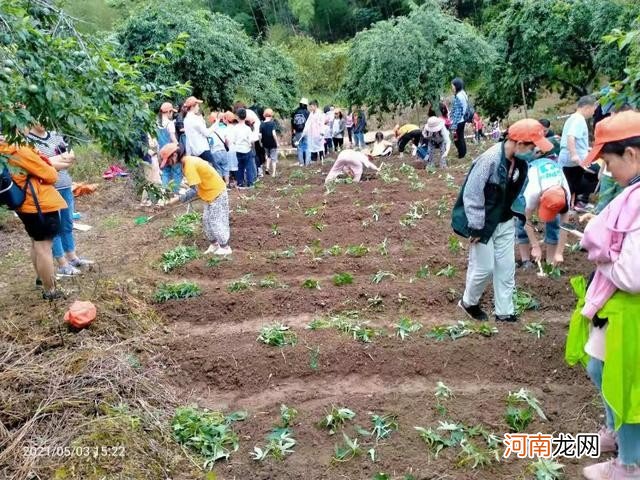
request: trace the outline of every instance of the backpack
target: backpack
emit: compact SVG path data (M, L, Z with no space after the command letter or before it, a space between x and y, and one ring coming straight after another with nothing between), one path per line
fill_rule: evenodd
M24 188L19 187L14 181L7 165L5 165L0 175L0 205L3 205L11 210L16 210L23 204L26 198L26 190L29 183L28 177L24 187Z
M466 123L472 123L475 114L475 110L469 99L468 94L467 97L467 107L465 112L464 113L463 118Z
M300 132L304 129L307 119L307 118L304 113L304 112L299 110L295 112L293 118L293 122L294 128L296 132Z

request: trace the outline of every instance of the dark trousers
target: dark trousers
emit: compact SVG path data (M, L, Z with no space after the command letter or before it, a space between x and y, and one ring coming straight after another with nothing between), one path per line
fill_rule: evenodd
M344 139L341 137L334 137L333 140L334 148L336 149L340 148L340 150L343 146Z
M353 127L347 127L347 131L350 144L354 143L353 142Z
M569 186L570 191L573 196L579 195L581 192L581 185L584 174L584 169L580 166L573 166L569 167L563 167L563 172Z
M466 156L467 150L466 142L464 136L466 123L463 121L458 124L456 130L456 136L455 145L457 149L458 153L458 158L462 159Z
M419 146L422 140L422 133L420 129L416 129L409 132L401 136L398 141L398 148L399 152L403 152L405 148L409 142L413 142L416 147Z
M253 186L256 179L256 167L253 152L243 153L237 152L238 168L236 179L238 186L247 187Z
M265 154L265 150L261 144L259 143L261 142L255 142L254 144L256 156L256 160L255 158L257 168L261 167L265 162L266 160Z
M206 150L200 154L199 157L206 161L211 165L215 167L215 160L213 154L210 150Z

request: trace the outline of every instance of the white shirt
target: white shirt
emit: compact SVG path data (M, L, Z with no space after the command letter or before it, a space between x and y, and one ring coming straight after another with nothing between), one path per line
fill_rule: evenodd
M258 141L259 134L252 130L247 124L243 123L239 123L235 128L234 137L235 151L239 153L248 153L252 150L254 142Z
M227 129L226 125L215 122L212 126L213 131L211 137L212 141L211 152L226 151L225 145L224 143L227 135L226 131Z
M184 119L184 124L186 139L186 154L194 156L200 156L201 154L209 149L208 137L212 135L215 125L207 130L204 118L200 115L190 112L189 112Z
M569 186L561 168L555 161L546 158L542 158L532 162L529 166L527 177L527 184L523 193L525 199L527 211L534 210L538 207L539 202L543 192L552 187L557 186L561 186L565 191L568 203L571 197Z

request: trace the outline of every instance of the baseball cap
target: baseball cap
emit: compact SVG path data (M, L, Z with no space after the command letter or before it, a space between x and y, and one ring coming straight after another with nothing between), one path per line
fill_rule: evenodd
M309 106L307 105L309 105L309 101L306 97L302 97L299 102L301 104Z
M167 163L169 158L178 150L179 146L177 143L168 143L160 149L159 154L161 158L160 168L164 168Z
M640 113L632 111L626 111L604 119L597 123L595 130L595 138L593 147L583 162L583 166L588 166L600 157L601 151L603 147L606 143L618 141L640 136Z
M160 112L163 113L173 112L177 112L177 111L173 106L171 102L164 102L160 107Z
M198 99L194 96L190 96L185 100L184 105L185 107L190 108L197 104L199 104L203 103L203 101Z
M553 149L553 146L549 140L545 137L544 128L538 120L530 119L523 119L516 122L508 128L508 139L522 142L533 143L543 152L547 152Z
M561 186L554 186L544 191L540 198L538 213L540 220L544 222L552 222L558 214L565 209L567 205L566 192Z

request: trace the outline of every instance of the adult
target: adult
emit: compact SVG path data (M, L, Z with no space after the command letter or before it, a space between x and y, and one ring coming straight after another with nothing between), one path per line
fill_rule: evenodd
M265 174L272 174L275 178L278 159L278 143L277 134L278 126L275 120L273 119L274 113L271 108L264 109L264 122L262 122L260 129L260 142L265 152L266 161L265 168Z
M333 142L333 122L335 118L335 108L330 105L324 107L324 120L325 124L324 129L324 151L325 157L334 151L335 151L335 146Z
M299 106L293 113L291 120L291 124L292 138L291 142L293 146L297 148L297 155L299 166L307 166L310 162L310 158L307 139L302 135L308 118L310 114L308 107L309 101L306 97L302 97L299 102Z
M409 123L401 126L397 123L393 130L395 139L396 139L398 146L398 152L403 153L407 145L411 142L414 146L414 151L420 144L422 140L422 129L417 125Z
M525 119L513 124L505 134L505 139L488 149L473 162L452 212L452 226L455 233L470 239L469 259L464 296L459 305L471 318L482 321L489 319L478 303L489 280L493 277L496 320L512 322L516 320L513 299L515 267L514 243L515 231L513 215L522 216L524 212L516 203L525 182L528 162L533 160L536 147L546 152L553 146L544 136L543 127L537 120Z
M66 203L54 186L58 179L58 172L48 161L40 156L31 148L6 144L0 136L0 155L6 157L9 165L12 169L11 175L13 182L25 191L26 197L23 204L17 208L16 213L24 225L26 231L32 241L30 254L35 271L43 286L43 298L48 301L65 296L62 292L56 289L54 266L52 255L52 246L53 240L60 232L60 210L67 208Z
M589 480L622 479L640 479L640 404L637 393L640 389L640 351L638 347L640 336L637 324L640 313L640 260L638 253L640 249L640 113L626 112L603 120L596 125L594 147L585 160L586 165L600 157L615 179L625 189L602 212L587 225L581 243L596 268L585 294L583 285L580 289L580 298L577 311L571 321L566 351L569 362L587 361L587 372L600 391L605 404L606 424L600 431L601 452L618 450L616 458L583 468L583 476Z
M344 145L344 133L346 125L343 113L341 111L337 111L334 119L332 125L332 131L333 143L334 147L337 152L341 151Z
M329 183L337 178L341 175L345 175L351 177L354 182L360 182L364 168L369 168L377 172L381 169L371 162L372 156L367 152L360 152L350 149L345 149L338 156L327 176L325 179L325 184Z
M362 109L358 109L354 114L354 127L353 132L354 134L355 148L360 149L365 148L365 138L364 136L367 131L367 125L366 116Z
M462 79L457 77L453 79L451 84L454 94L451 118L451 129L454 134L454 140L458 153L458 158L462 159L466 156L467 148L464 134L466 122L465 117L469 107L469 101L468 96L464 88L464 83Z
M564 124L560 146L560 152L558 158L558 162L562 168L572 193L571 208L575 203L576 192L580 189L580 185L584 174L584 169L581 165L587 156L589 149L589 133L587 124L587 120L593 116L596 106L596 99L592 96L584 96L579 99L576 112L571 115Z
M311 161L321 160L321 164L324 158L324 136L325 118L323 113L318 108L318 104L317 100L312 100L309 105L309 109L310 113L302 133L301 139L306 139L311 157Z
M352 146L353 144L353 135L354 115L350 108L348 112L346 115L345 122L345 126L347 130L347 133L349 141L349 145Z
M222 121L224 116L223 112L214 112L209 116L212 134L209 138L210 148L214 161L213 165L216 170L222 177L227 185L229 184L229 157L227 152L229 151L229 141L227 137L227 129L226 124ZM181 164L176 164L173 168L181 168Z
M551 128L551 123L548 119L544 118L543 118L538 121L544 126L545 137L550 138L555 137L555 133Z
M197 196L206 204L203 213L203 229L206 237L210 244L204 254L229 255L233 252L229 245L230 234L229 219L229 203L227 189L223 180L211 164L198 157L186 155L184 150L179 144L171 143L160 149L161 166L178 164L182 166L186 180L190 188L186 193L169 201L168 206L180 202L189 202Z
M204 102L191 95L184 103L184 107L187 112L184 118L184 127L186 139L185 151L187 155L199 157L208 162L214 167L215 161L213 155L210 149L209 139L213 134L215 126L208 128L202 115L200 109L200 105Z
M248 110L241 108L236 112L238 119L238 123L235 128L234 137L235 150L238 163L237 177L236 178L238 187L247 188L253 187L257 176L257 170L255 164L255 156L253 153L253 146L255 141L259 140L259 132L254 131L248 121Z
M422 143L427 149L424 160L427 168L434 164L434 155L436 150L440 149L440 168L447 168L447 158L451 145L450 135L443 119L435 116L428 119L422 132Z
M173 116L177 111L170 102L164 102L160 107L156 122L156 138L158 150L170 143L177 143L178 139L176 133L176 125ZM171 186L174 193L178 193L182 182L182 170L179 165L176 168L166 167L160 170L161 180L163 187L168 188Z
M57 264L56 275L61 276L73 276L81 273L80 268L92 265L93 261L78 256L76 252L76 245L73 230L74 199L72 186L73 182L68 169L75 161L74 151L69 149L63 137L56 132L47 131L42 125L37 124L31 128L26 137L37 149L41 153L48 158L50 163L58 172L58 179L54 186L65 202L67 207L60 210L60 233L53 238L52 247L53 256Z

